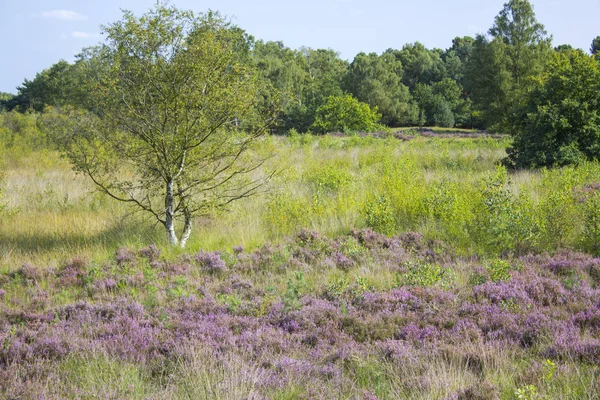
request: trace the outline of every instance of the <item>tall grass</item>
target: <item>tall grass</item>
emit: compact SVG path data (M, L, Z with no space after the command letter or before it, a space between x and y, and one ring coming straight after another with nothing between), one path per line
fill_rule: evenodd
M233 204L229 212L196 221L189 250L230 248L236 245L254 248L268 241L277 241L303 227L334 235L367 226L387 234L409 231L421 231L427 238L445 240L460 253L491 255L570 248L596 252L600 231L600 198L596 191L600 167L595 163L555 170L508 173L497 165L510 141L506 138L456 138L416 137L410 141L354 136L346 137L294 135L275 139L279 150L274 163L285 167L265 194ZM53 266L74 253L101 260L121 245L141 246L150 243L165 244L163 228L145 216L97 193L85 177L75 175L67 163L37 129L34 115L9 114L0 115L0 149L4 159L3 199L6 209L0 222L0 265L16 267L26 261Z

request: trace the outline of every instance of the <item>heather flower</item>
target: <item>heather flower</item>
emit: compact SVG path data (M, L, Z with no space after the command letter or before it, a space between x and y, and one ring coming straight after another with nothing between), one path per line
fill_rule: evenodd
M365 389L363 389L362 392L362 400L379 400L379 397L376 396L376 394L369 390Z
M183 262L185 263L168 263L164 266L165 270L174 275L186 275L189 273L191 266L189 263Z
M412 363L416 362L415 349L406 341L402 340L398 340L388 339L389 340L379 341L375 343L375 347L381 354L387 360L405 363Z
M234 246L233 249L232 249L235 254L238 255L244 252L244 246L242 245L236 245L238 246Z
M152 245L146 247L139 250L138 254L142 257L146 258L151 262L155 261L160 257L161 253L160 249L158 249L156 245L152 243Z
M440 335L439 330L434 326L428 325L424 327L420 327L414 323L411 323L403 328L400 336L404 339L410 341L414 343L422 342L426 340L433 340L437 339Z
M227 268L225 261L221 259L219 252L201 252L196 255L195 260L202 268L206 272L215 274L225 272Z
M117 282L112 278L106 278L103 283L103 287L107 290L113 290L116 288L117 284Z
M381 248L386 239L386 236L378 233L369 228L361 230L351 230L351 236L358 240L360 244L370 249L377 248Z
M342 253L340 252L336 252L332 255L332 259L335 265L340 269L346 271L350 269L354 265L354 261Z
M84 259L75 257L69 262L59 271L57 275L61 280L61 284L66 285L80 285L82 282L82 278L87 277L87 272L86 267L87 263Z
M311 231L306 229L302 229L297 233L296 237L299 244L304 245L309 245L315 242L320 239L320 237L319 233L315 231Z
M38 309L45 308L48 304L49 300L49 296L48 292L44 291L40 291L36 293L35 294L31 300L31 306Z
M115 261L116 261L118 266L124 266L128 264L133 264L136 260L136 254L131 250L125 247L120 247L116 252L115 257Z
M43 275L42 271L37 267L29 263L25 263L12 275L21 277L27 282L39 282Z

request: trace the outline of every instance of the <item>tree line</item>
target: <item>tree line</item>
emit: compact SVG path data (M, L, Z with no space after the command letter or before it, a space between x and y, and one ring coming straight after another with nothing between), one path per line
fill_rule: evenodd
M342 59L333 49L290 48L281 42L257 40L239 27L227 25L236 61L256 71L268 89L262 92L262 107L271 108L278 113L272 125L273 133L286 133L293 129L299 132L325 133L332 130L372 130L379 127L419 126L473 128L514 134L517 142L510 151L510 162L513 166L542 166L569 163L582 158L600 157L595 145L587 144L583 151L575 134L564 134L541 147L532 137L538 136L539 129L559 131L585 130L588 143L596 132L587 122L586 128L577 125L578 121L552 122L552 118L560 118L563 113L578 110L585 115L577 117L581 126L585 120L593 125L598 112L597 80L593 79L598 69L597 54L600 49L600 36L593 39L589 55L568 45L552 48L552 38L538 21L529 0L508 0L487 33L473 37L456 37L448 49L429 49L419 42L404 45L401 49L387 49L382 54L359 52L350 63ZM89 76L89 49L84 49L73 64L62 60L37 74L33 80L26 80L18 89L18 95L0 94L0 109L41 112L47 106L67 105L92 108L84 81ZM573 84L586 94L567 89L571 83L564 83L565 88L550 80L551 75L557 78L569 68L578 70L568 74L573 80ZM564 102L565 98L571 98L573 105L540 104L542 97L546 102ZM544 112L546 123L537 117ZM104 68L100 61L95 67ZM557 92L547 93L548 88Z

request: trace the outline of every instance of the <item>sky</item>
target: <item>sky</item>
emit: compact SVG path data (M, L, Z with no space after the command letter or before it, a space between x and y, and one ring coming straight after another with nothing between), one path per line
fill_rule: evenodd
M341 57L350 61L360 52L382 52L389 48L400 49L404 44L419 41L429 48L449 48L454 37L486 33L507 0L288 0L170 0L178 8L204 12L210 9L219 11L257 39L281 41L288 47L297 49L303 46L314 48L330 48L340 53ZM34 79L36 74L62 59L72 62L81 49L102 42L101 26L121 19L123 9L130 10L139 16L155 4L156 0L0 0L0 34L2 38L0 64L0 91L17 94L17 87L26 79ZM587 51L594 37L600 35L600 0L531 0L538 20L553 37L553 45L568 44Z

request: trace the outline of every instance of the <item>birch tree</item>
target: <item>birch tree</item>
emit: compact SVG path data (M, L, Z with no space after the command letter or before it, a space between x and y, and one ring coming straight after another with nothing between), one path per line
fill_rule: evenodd
M77 63L86 79L89 98L84 110L75 108L54 109L47 113L43 123L46 130L56 141L76 171L86 174L101 191L114 199L128 203L152 216L165 227L170 244L184 247L190 236L194 218L223 208L233 201L256 194L268 177L260 168L268 156L260 155L262 139L267 131L267 114L258 110L262 88L258 82L255 72L244 63L237 50L243 38L239 29L232 27L217 14L211 13L200 16L159 3L150 11L138 18L126 10L122 19L103 28L104 43L83 53Z

